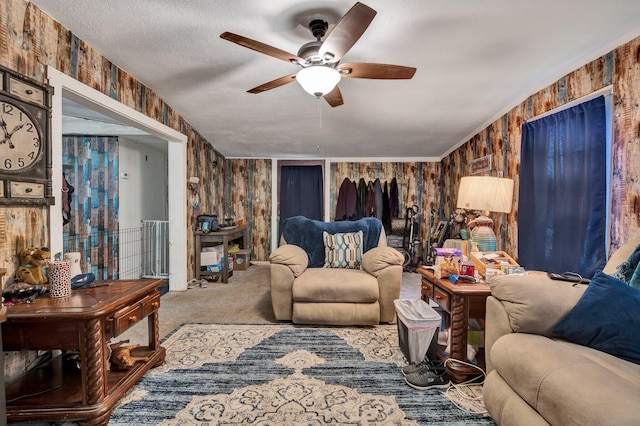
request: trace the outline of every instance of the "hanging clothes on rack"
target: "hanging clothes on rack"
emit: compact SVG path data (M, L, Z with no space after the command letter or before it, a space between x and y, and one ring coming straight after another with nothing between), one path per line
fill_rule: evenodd
M366 214L367 198L367 184L364 178L360 178L358 184L357 191L357 195L358 201L357 206L356 219L360 219L369 216Z
M374 182L375 200L376 208L376 212L375 217L382 220L383 204L383 194L381 182L379 178L376 178Z
M387 181L384 182L383 196L382 219L382 223L384 228L387 235L391 235L391 222L389 192L389 186Z
M338 221L355 219L356 215L356 200L357 196L355 183L351 182L349 178L345 178L340 186L336 208L335 215L335 220Z
M390 217L398 217L399 213L399 191L397 181L395 177L394 177L391 182L389 195L390 211Z
M375 189L374 182L370 181L367 184L367 195L366 208L365 217L376 217L376 212Z

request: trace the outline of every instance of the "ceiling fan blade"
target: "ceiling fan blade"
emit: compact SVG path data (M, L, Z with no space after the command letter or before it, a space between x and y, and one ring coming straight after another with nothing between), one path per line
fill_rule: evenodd
M274 47L252 39L229 32L225 32L220 35L221 38L232 42L242 46L287 62L296 64L301 63L305 63L303 59L295 55Z
M359 39L368 27L377 13L375 10L361 3L357 2L337 23L333 29L327 36L323 42L318 52L320 56L329 62L338 62L344 55ZM330 59L325 56L331 55Z
M344 104L340 89L337 85L336 85L334 89L330 92L328 94L324 95L324 98L328 103L331 107L336 107Z
M295 81L296 73L294 73L271 81L263 84L252 89L248 90L248 93L258 94L268 90L274 89L292 82Z
M342 77L349 78L380 79L411 79L414 75L416 71L416 68L389 64L367 63L344 63L339 66L338 69Z

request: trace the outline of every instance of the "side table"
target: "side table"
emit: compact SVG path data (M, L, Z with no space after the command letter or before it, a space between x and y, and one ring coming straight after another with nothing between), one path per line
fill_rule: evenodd
M237 226L232 228L222 228L218 231L206 233L199 231L194 232L195 240L195 276L198 281L204 276L218 275L220 273L214 273L201 271L201 264L200 255L203 246L207 246L223 244L224 261L222 263L222 283L228 283L229 275L229 255L228 248L229 242L236 240L241 240L241 248L248 248L247 243L247 226Z
M463 361L467 361L467 336L469 319L485 319L486 309L486 300L491 294L489 285L483 282L475 283L455 284L449 280L436 278L432 270L417 268L418 272L422 275L422 285L421 292L423 300L431 299L436 302L443 311L450 316L451 333L449 358ZM460 382L478 374L477 370L459 363L448 363L449 376L455 381ZM476 359L479 367L484 368L484 354L481 350L477 352ZM442 357L445 361L447 357L442 353Z
M159 343L159 318L160 294L157 288L163 280L153 279L125 281L95 281L103 286L73 290L71 296L60 298L51 298L47 295L40 296L29 304L17 304L7 308L7 320L3 325L2 341L5 351L38 350L67 350L80 352L78 367L68 365L60 355L11 382L6 384L7 420L11 422L20 422L36 420L52 421L73 420L85 425L107 425L112 408L125 393L151 368L163 364L166 350ZM123 371L108 368L108 340L117 336L144 318L148 318L149 344L133 350L131 355L148 358L143 362L136 363L131 369Z

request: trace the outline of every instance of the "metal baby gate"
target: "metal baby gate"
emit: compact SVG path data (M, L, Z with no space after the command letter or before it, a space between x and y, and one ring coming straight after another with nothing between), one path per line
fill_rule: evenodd
M169 247L168 230L169 222L156 220L143 220L141 227L141 236L142 278L168 278L169 274Z

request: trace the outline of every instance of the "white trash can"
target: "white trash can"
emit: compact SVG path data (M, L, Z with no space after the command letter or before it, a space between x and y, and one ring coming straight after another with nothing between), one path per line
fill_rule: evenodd
M405 357L410 364L416 364L423 361L431 343L439 328L441 321L441 316L423 300L417 299L396 299L394 303L398 320L397 321L399 345Z

